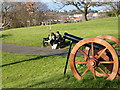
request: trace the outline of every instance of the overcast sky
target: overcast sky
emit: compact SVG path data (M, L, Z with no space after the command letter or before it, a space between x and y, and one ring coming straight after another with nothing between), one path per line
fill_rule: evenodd
M40 2L41 1L47 4L50 9L55 10L61 10L59 11L68 10L76 10L76 8L74 6L70 5L65 7L61 9L59 9L58 5L55 4L51 1L53 0L0 0L0 2L4 1L13 2L32 2L30 1L35 2ZM99 7L95 8L91 8L94 10L98 10L103 9L101 7L97 8ZM103 0L99 0L100 1L105 1ZM93 1L97 1L97 0L93 0ZM107 1L109 0L104 0ZM113 1L114 0L112 0L112 1Z
M52 0L0 0L0 2L6 1L11 2L29 2L30 1L37 2L41 1L46 2L52 2ZM115 2L120 1L120 0L92 0L90 1L97 2ZM70 0L68 1L73 1L71 0ZM76 0L76 1L77 1L78 0Z

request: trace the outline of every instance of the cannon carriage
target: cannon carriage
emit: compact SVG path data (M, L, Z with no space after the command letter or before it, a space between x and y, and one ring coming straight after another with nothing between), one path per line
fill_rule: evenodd
M118 78L120 79L119 57L119 51L115 49L118 46L120 46L120 41L116 38L112 36L108 35L101 35L94 38L88 38L84 39L67 33L64 33L64 38L70 40L71 40L70 45L69 51L68 54L64 71L64 74L65 76L67 67L68 63L68 59L70 62L70 67L73 74L75 78L79 80L89 71L93 74L94 79L96 79L98 77L105 77L106 80L112 80L116 78ZM73 42L77 43L73 48L71 52L71 49L72 43L75 43ZM114 45L111 44L107 41L105 40L109 40L115 43L114 44ZM80 53L81 58L77 57L79 56ZM84 68L83 69L83 70L80 69Z

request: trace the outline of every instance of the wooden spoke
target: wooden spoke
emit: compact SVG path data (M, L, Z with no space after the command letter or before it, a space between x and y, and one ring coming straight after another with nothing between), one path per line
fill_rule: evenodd
M75 64L87 64L87 62L75 62Z
M104 75L108 77L109 75L103 70L99 67L98 68Z
M80 52L87 57L88 60L89 57L85 52L80 49L79 50Z
M118 45L116 44L114 45L112 46L115 47Z
M96 72L94 67L90 67L90 71L92 72L94 79L96 79Z
M92 57L94 57L94 43L92 41L91 45L92 53Z
M90 47L86 47L84 51L89 57ZM84 54L84 57L85 61L88 59Z
M98 63L107 64L111 64L115 62L113 61L101 61Z
M93 75L94 79L96 79L95 68L93 68Z
M107 46L106 48L102 50L102 52L98 55L96 59L99 59L103 53L107 50Z
M81 75L82 76L86 75L85 74L89 69L88 67Z

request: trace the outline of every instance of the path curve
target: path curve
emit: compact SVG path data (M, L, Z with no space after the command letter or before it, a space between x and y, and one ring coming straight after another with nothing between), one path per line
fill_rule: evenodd
M68 51L69 50L57 50L59 49L54 50L47 48L36 47L30 46L25 46L13 44L4 43L0 43L0 44L2 47L2 51L7 52L9 52L21 54L29 54L42 55L51 55L55 56L60 55L67 55Z

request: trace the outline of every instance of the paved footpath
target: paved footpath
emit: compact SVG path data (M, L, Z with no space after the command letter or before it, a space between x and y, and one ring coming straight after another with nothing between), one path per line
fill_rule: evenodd
M57 50L59 49L54 50L47 48L35 47L29 46L25 46L13 44L4 43L0 43L1 46L2 44L2 51L9 52L11 52L21 54L31 54L44 55L55 55L53 56L60 55L67 55L68 51L69 50Z
M2 51L9 52L11 52L21 54L29 54L42 55L51 55L55 56L60 55L67 55L68 54L68 50L58 50L60 49L53 50L49 48L34 47L30 46L25 46L13 44L4 43L0 43L0 46L2 46ZM117 50L118 55L120 55L120 51ZM80 55L81 55L81 53L77 54Z

